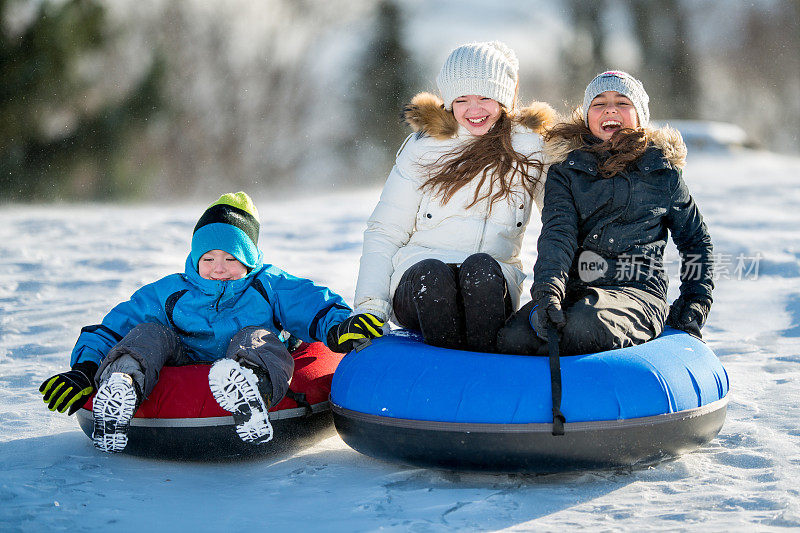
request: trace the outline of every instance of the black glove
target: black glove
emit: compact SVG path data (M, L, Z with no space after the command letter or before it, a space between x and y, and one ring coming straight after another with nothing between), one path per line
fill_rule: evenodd
M673 302L666 323L671 327L682 330L702 340L700 329L704 326L710 308L711 302L706 298L695 296L696 297L682 295Z
M69 409L67 415L72 415L83 406L87 399L95 390L93 378L98 369L98 365L90 361L86 361L75 364L70 371L58 374L44 381L39 388L39 392L43 394L43 400L51 411L57 411L63 413Z
M566 324L566 318L562 308L560 299L554 294L547 292L536 292L533 296L534 305L529 316L529 321L537 336L547 342L547 328L548 322L552 324L558 329L562 329Z
M330 328L327 335L327 346L335 352L346 353L354 349L357 345L370 339L374 339L383 335L382 327L385 323L373 315L368 313L363 313L348 318L342 322Z

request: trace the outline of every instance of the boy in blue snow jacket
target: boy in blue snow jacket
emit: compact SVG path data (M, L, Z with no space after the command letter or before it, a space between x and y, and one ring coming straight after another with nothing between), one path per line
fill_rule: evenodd
M237 431L242 440L258 444L268 442L273 434L267 411L286 395L295 365L284 341L286 331L308 343L324 339L332 350L347 352L355 342L380 336L382 323L370 315L351 316L351 309L339 295L306 279L295 277L272 265L264 265L257 244L260 225L256 206L245 192L224 194L205 211L194 228L191 247L184 273L170 275L137 290L129 300L114 307L98 325L83 327L71 357L71 370L46 379L39 389L50 409L73 414L98 387L93 403L95 446L107 452L118 452L126 447L129 424L140 402L152 392L162 366L214 362L209 372L209 387L219 405L233 414Z

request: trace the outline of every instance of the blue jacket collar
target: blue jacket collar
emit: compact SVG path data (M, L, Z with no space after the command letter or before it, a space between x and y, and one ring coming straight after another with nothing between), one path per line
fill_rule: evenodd
M200 276L194 266L192 259L191 254L186 259L184 276L187 281L196 287L204 294L215 297L225 296L224 300L231 296L238 294L251 285L253 279L264 269L261 252L259 252L258 264L244 277L240 279L231 281L219 281L206 279Z

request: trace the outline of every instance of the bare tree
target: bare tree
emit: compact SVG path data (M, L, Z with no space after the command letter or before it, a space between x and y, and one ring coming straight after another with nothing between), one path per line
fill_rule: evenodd
M601 14L606 7L607 2L603 0L567 0L567 8L572 24L572 37L563 52L563 61L566 80L565 95L570 102L582 100L583 87L580 83L586 83L605 67L603 54L605 34L601 18Z
M292 0L268 0L264 2L233 1L210 6L202 1L151 2L150 10L137 21L151 46L160 51L166 62L165 88L168 103L167 112L147 141L147 150L161 165L160 181L155 193L158 197L203 194L236 188L254 189L290 183L308 159L314 157L313 148L307 142L307 129L312 122L310 101L315 95L316 87L326 81L314 79L311 67L325 33L319 21L350 21L342 12L358 15L358 9L343 10L343 2L316 2Z
M697 118L700 89L694 53L689 44L692 40L690 36L686 18L689 9L678 0L630 0L629 5L633 15L635 31L641 48L642 58L639 74L651 97L651 114L655 116L679 118Z
M782 0L769 9L756 9L752 6L747 10L741 39L728 66L729 71L739 90L738 106L730 106L726 111L739 122L746 125L750 133L757 140L773 149L796 152L800 135L800 0Z
M354 90L358 96L355 104L362 109L357 114L360 140L374 148L377 153L376 162L376 174L387 174L392 165L395 153L408 132L402 123L402 108L410 99L420 84L417 68L403 41L403 12L394 0L380 0L375 9L372 36L366 48L361 54L362 64Z

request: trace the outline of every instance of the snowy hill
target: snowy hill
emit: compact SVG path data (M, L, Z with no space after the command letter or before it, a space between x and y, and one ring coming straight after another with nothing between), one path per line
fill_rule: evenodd
M0 247L7 271L0 283L0 531L112 529L123 531L171 530L178 531L260 530L365 531L535 530L548 531L582 528L613 530L780 530L800 527L800 502L796 481L800 475L800 228L800 159L744 150L730 154L690 154L685 177L709 225L720 265L714 305L704 334L730 374L731 388L728 417L719 437L695 453L641 470L548 475L469 474L411 468L358 455L335 435L306 450L266 458L214 463L180 463L97 453L72 418L48 412L36 388L45 377L67 368L69 352L82 326L99 322L105 312L142 284L182 269L192 228L206 204L178 206L7 206L0 209ZM378 189L283 204L271 198L255 198L262 216L261 245L268 262L328 285L352 301L364 223L379 195ZM531 272L539 223L531 224L522 259ZM672 249L671 292L676 295L677 263Z

